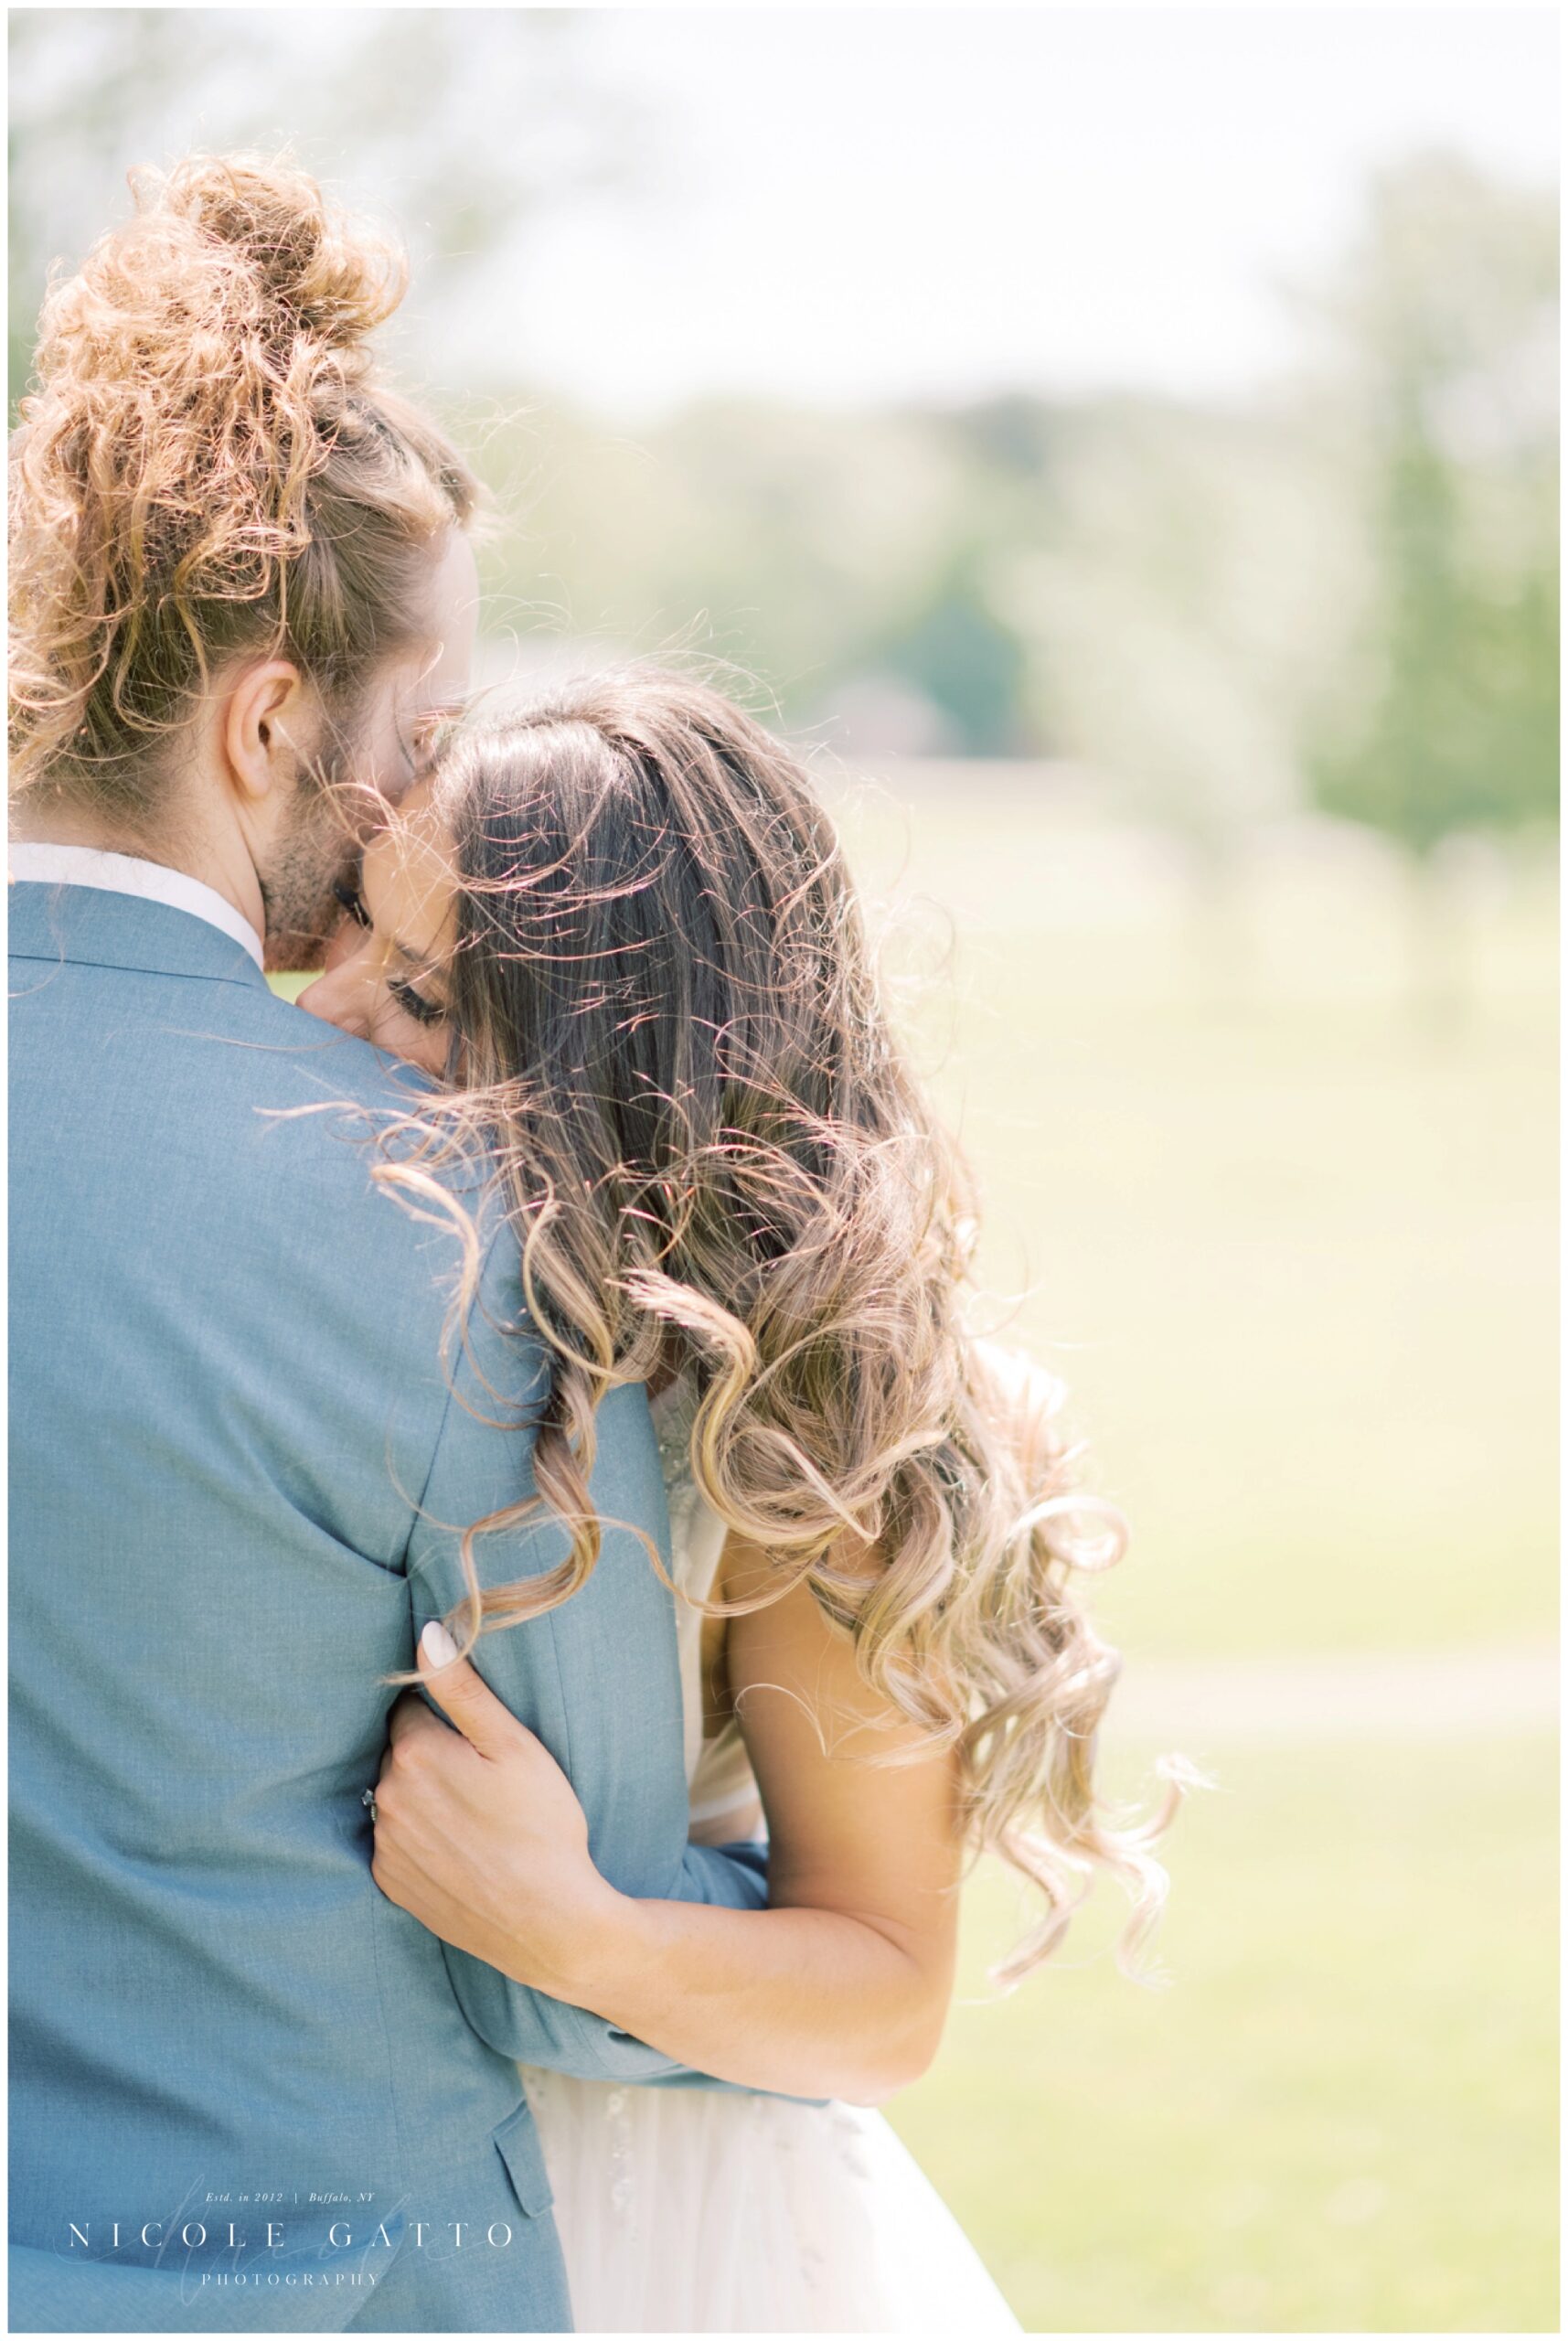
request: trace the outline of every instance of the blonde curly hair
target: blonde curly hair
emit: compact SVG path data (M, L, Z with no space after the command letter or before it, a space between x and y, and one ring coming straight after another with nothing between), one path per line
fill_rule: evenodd
M135 215L101 238L76 273L52 283L42 313L33 388L23 402L10 464L10 736L12 786L81 796L127 834L146 835L157 826L159 745L190 721L215 669L233 657L289 656L316 688L328 715L347 722L375 666L420 635L433 549L452 524L467 525L477 485L437 426L378 380L368 339L402 296L404 266L389 243L331 210L316 183L286 162L195 155L167 172L133 172Z
M956 1751L968 1844L999 1854L1040 1890L1046 1914L997 1975L1009 1983L1051 1954L1099 1867L1122 1878L1136 1905L1116 1952L1122 1969L1153 1928L1169 1881L1148 1850L1200 1776L1180 1757L1161 1758L1163 1808L1141 1826L1107 1826L1093 1779L1098 1730L1121 1665L1074 1597L1072 1579L1118 1561L1127 1531L1116 1508L1076 1486L1079 1448L1061 1434L1060 1381L972 1336L965 1306L977 1215L964 1162L933 1115L883 1010L858 901L828 818L799 761L759 723L707 687L667 674L637 672L585 684L497 722L464 725L436 762L432 804L453 840L457 941L445 974L454 1087L400 1134L376 1172L414 1208L463 1213L442 1178L443 1157L497 1160L533 1320L554 1366L534 1446L535 1496L472 1527L463 1542L469 1598L448 1619L464 1648L570 1598L597 1564L602 1534L590 1494L598 1404L612 1386L688 1371L699 1393L688 1459L698 1489L731 1530L769 1555L781 1594L804 1580L892 1714L917 1726L921 1748ZM566 1557L544 1577L481 1588L474 1540L543 1506L570 1531ZM473 1298L479 1244L472 1222L455 1322Z

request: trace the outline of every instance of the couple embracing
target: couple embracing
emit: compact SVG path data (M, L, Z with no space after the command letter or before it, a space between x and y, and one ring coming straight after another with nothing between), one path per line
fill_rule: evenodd
M946 2210L872 2107L927 2066L951 1994L958 1878L976 1848L1010 1859L1044 1898L1016 1973L1047 1956L1097 1865L1123 1876L1146 1935L1165 1885L1147 1844L1168 1821L1107 1829L1093 1783L1096 1729L1116 1673L1067 1583L1120 1553L1116 1516L1071 1491L1052 1379L970 1337L962 1308L974 1227L959 1167L889 1030L837 840L799 761L741 709L677 676L623 671L493 719L469 707L477 487L444 433L379 379L371 338L398 297L391 261L289 167L199 158L138 186L137 213L51 294L12 471L12 2328L21 2330L1010 2330L1015 2321ZM294 1006L265 969L321 971Z

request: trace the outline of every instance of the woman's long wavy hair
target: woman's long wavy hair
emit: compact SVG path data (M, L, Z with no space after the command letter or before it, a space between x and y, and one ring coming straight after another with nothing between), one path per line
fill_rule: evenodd
M1126 1533L1115 1508L1072 1486L1079 1450L1059 1433L1060 1383L970 1335L964 1309L976 1219L965 1167L931 1113L884 1013L858 904L834 830L799 761L758 723L705 686L666 675L636 673L585 685L454 739L438 764L432 789L456 856L456 943L446 978L459 1084L426 1122L430 1144L378 1172L429 1204L433 1146L497 1148L532 1320L552 1352L553 1378L534 1448L537 1497L571 1532L567 1557L546 1577L480 1590L472 1541L530 1506L480 1522L464 1541L470 1598L450 1619L463 1647L568 1598L596 1566L601 1533L590 1491L598 1403L612 1386L689 1372L699 1395L689 1460L699 1490L731 1530L770 1556L782 1592L805 1580L829 1620L853 1639L859 1672L930 1748L955 1750L968 1843L1001 1854L1041 1890L1047 1914L997 1975L1009 1983L1051 1953L1101 1865L1122 1876L1136 1905L1116 1952L1121 1966L1154 1928L1168 1880L1147 1849L1200 1777L1180 1757L1160 1759L1168 1792L1155 1819L1120 1831L1104 1824L1093 1778L1098 1729L1121 1664L1072 1598L1070 1579L1116 1562Z

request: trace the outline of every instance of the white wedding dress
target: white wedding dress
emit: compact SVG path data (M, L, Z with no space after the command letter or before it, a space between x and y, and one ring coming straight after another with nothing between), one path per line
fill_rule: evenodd
M523 2080L539 2124L570 2282L575 2326L581 2333L927 2332L969 2336L1021 2330L954 2217L880 2113L837 2102L816 2105L724 2090L617 2086L523 2067ZM737 1725L703 1743L699 1666L701 1612L681 1599L677 1611L693 1837L715 1844L762 1833L761 1808ZM723 1525L697 1492L686 1460L692 1394L679 1384L653 1401L668 1490L676 1583L698 1600L709 1595L724 1541Z

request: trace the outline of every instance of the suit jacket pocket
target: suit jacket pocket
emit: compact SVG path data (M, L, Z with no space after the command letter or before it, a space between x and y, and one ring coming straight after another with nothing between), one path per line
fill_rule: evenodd
M506 2168L519 2206L526 2216L536 2217L551 2207L553 2196L537 2127L530 2109L526 2100L493 2132L493 2141Z

